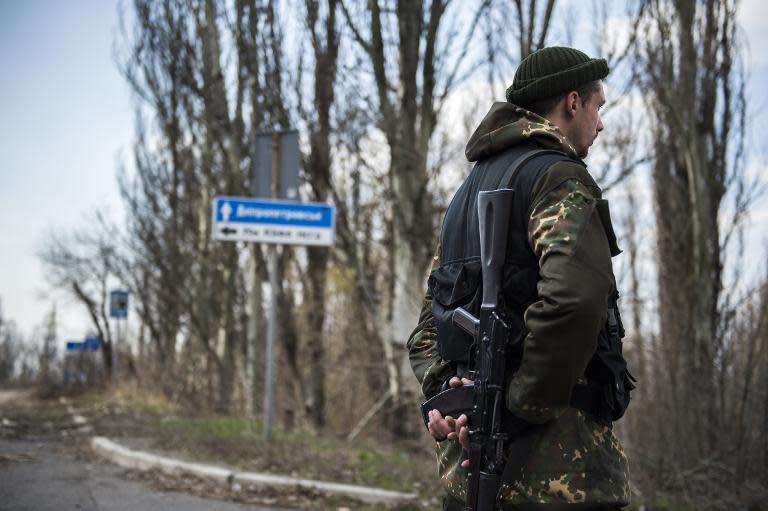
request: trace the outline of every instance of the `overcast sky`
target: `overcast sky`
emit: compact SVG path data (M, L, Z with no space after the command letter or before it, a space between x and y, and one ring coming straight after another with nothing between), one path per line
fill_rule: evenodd
M68 230L88 222L97 209L109 209L114 217L123 215L115 177L118 161L130 164L130 149L133 133L132 100L128 89L118 72L112 56L118 22L118 0L21 1L0 0L0 209L0 298L4 317L15 321L25 335L30 335L55 302L59 310L59 336L61 340L83 338L88 323L83 311L64 295L49 289L35 254L47 232ZM752 116L752 172L766 175L764 146L768 129L768 24L768 2L748 0L741 3L741 19L748 42L748 60L751 77L749 88ZM751 247L765 246L767 216L764 208L753 220L749 233Z
M116 162L120 154L127 160L134 128L130 95L112 59L113 34L117 24L117 2L103 0L79 1L0 0L0 208L0 296L4 317L15 321L25 334L29 334L56 302L59 307L59 335L77 339L84 334L82 313L64 302L60 293L51 296L35 253L47 231L69 229L88 220L97 208L108 208L116 213L121 210L115 176Z

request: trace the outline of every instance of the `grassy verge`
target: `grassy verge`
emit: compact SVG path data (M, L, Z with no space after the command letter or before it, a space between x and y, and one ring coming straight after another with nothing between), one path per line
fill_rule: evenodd
M244 470L269 472L313 479L370 485L393 490L422 492L436 490L434 459L423 450L415 452L401 447L362 441L351 443L339 438L317 435L309 431L287 432L275 429L270 440L264 439L261 422L229 417L195 418L177 418L166 418L157 424L153 434L157 446L183 452L197 459L228 464Z
M122 387L115 391L109 388L96 388L86 390L80 393L65 395L77 409L96 415L115 414L123 413L136 416L166 416L175 414L180 412L180 407L158 393L154 393L132 387Z

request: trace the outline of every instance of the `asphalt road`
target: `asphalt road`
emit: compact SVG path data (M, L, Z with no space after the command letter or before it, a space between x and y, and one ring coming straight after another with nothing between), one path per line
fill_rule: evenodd
M265 511L269 508L247 506L196 497L183 494L155 491L142 483L123 479L121 469L105 464L96 464L77 460L72 451L59 442L47 440L0 440L0 511L45 511L49 510L118 511L153 510L160 511Z
M9 410L9 403L0 396L0 511L58 511L62 510L93 511L137 511L141 510L166 511L273 511L273 508L244 505L212 499L197 497L181 493L158 491L143 482L127 479L124 469L89 458L82 448L87 433L76 430L59 421L31 422Z

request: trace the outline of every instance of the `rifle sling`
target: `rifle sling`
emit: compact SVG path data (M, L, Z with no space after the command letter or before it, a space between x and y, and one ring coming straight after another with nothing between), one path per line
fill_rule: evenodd
M571 159L561 151L549 149L534 149L523 154L512 163L505 172L500 183L500 187L509 187L511 183L512 179L519 170L530 161L538 156L548 154L559 155L563 157L563 159Z

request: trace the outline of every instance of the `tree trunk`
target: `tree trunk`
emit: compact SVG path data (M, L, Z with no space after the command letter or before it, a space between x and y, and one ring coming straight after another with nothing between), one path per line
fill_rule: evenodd
M336 23L337 5L335 0L328 0L326 20L318 28L319 2L312 0L306 0L307 22L315 60L314 81L314 118L308 121L312 127L310 135L310 153L306 169L313 192L312 200L325 203L328 199L331 182L331 111L335 98L335 86L339 43ZM329 249L325 247L308 247L307 252L308 257L307 280L308 315L308 343L310 368L306 391L306 407L310 420L316 428L321 429L326 425L325 370L325 352L324 339L326 278L329 259Z

